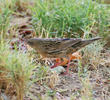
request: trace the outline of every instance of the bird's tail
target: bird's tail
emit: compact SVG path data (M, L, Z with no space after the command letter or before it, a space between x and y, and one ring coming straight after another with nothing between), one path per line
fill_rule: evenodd
M86 40L82 40L72 46L74 49L76 51L82 48L83 47L84 47L89 44L90 44L95 41L101 39L100 37L95 37L97 38L94 38Z
M95 38L94 38L86 40L82 40L82 45L85 46L97 40L102 39L101 37L97 37Z

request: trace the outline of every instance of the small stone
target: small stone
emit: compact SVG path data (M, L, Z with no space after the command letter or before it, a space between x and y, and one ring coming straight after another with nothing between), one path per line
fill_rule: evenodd
M59 74L63 72L65 72L65 70L63 66L58 66L55 68L51 69L51 71L55 71L58 75Z

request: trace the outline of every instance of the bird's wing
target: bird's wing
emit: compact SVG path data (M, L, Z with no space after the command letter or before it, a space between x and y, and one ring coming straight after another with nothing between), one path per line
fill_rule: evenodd
M80 39L74 39L70 38L72 39L66 39L59 38L55 39L48 39L44 41L45 43L44 42L42 46L45 47L46 50L49 50L46 52L50 53L55 52L62 51L66 49L79 42L80 41L82 40Z
M75 44L81 41L81 39L75 38L77 39L71 38L69 39L63 39L61 44L60 48L66 48L70 47Z

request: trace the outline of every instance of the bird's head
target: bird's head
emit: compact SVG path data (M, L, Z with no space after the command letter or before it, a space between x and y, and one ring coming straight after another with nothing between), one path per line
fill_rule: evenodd
M26 41L28 45L32 47L33 48L37 48L39 44L39 39L37 38L33 38L29 39Z

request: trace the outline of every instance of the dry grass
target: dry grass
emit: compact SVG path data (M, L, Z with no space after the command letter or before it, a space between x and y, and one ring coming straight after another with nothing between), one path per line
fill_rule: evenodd
M83 55L82 59L81 63L82 61L82 66L87 67L89 67L93 69L97 69L97 68L102 61L103 63L102 55L101 54L101 50L103 50L103 44L102 44L99 42L95 42L95 43L90 45L83 49L84 54Z
M0 88L2 92L3 90L5 94L11 97L16 96L16 99L19 100L23 100L23 97L27 88L27 87L29 84L29 79L32 73L32 69L35 67L31 64L31 62L28 58L27 54L24 54L17 51L10 51L9 48L5 42L4 44L0 44L0 77L1 75L0 82Z
M55 72L50 70L50 68L43 66L40 65L39 68L37 68L35 72L33 77L34 77L35 82L37 82L37 83L42 85L46 85L51 88L54 88L57 84L59 81L59 75Z

